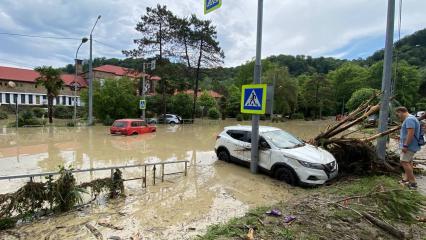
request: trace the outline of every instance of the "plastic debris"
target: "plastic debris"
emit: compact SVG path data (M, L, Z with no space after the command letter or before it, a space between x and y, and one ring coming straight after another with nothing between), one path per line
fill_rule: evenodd
M277 209L273 209L271 210L266 212L266 214L272 216L276 216L278 217L282 215L281 211Z
M290 223L294 221L295 219L296 221L296 217L294 216L288 215L290 216L285 216L284 221L284 223Z

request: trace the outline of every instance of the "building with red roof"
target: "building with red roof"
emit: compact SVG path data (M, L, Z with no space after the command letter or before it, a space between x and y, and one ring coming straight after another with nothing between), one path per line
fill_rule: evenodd
M207 90L209 91L206 91L209 95L217 100L222 97L222 95L212 90ZM175 92L175 95L179 93L182 93L190 95L194 95L194 90L184 90L186 91L179 92ZM203 92L205 92L200 90L198 91L197 92L197 97L200 97Z
M161 79L160 77L139 72L133 69L118 66L110 65L103 65L93 69L93 75L95 80L101 80L119 78L126 77L134 80L138 80L145 76L145 81L146 85L145 86L147 90L148 94L155 94L155 90L157 87ZM88 78L88 71L84 74L86 79Z
M15 104L17 103L23 105L45 105L47 101L46 91L43 87L37 86L36 81L40 74L35 70L11 67L0 66L0 104ZM148 90L148 94L155 94L155 90L161 78L157 76L153 76L143 73L138 72L133 69L110 65L103 65L93 69L94 79L101 81L107 79L111 79L126 77L137 80L144 76L146 80L146 89ZM81 105L80 100L79 91L77 91L77 96L74 97L73 85L78 85L78 89L87 87L88 72L82 73L82 61L77 59L77 77L73 74L62 74L61 77L64 83L64 87L61 89L60 94L54 101L54 105L59 105L74 106L74 98L76 98L77 104L79 107Z
M40 75L36 70L0 66L0 104L15 104L17 103L23 105L45 105L47 101L46 90L36 84L36 80ZM63 105L74 106L74 93L71 88L72 84L75 82L81 88L87 87L87 82L83 77L79 76L76 77L72 74L62 74L61 78L64 82L64 87L61 89L60 94L54 101L54 105ZM77 105L80 105L80 100L78 95L76 98Z

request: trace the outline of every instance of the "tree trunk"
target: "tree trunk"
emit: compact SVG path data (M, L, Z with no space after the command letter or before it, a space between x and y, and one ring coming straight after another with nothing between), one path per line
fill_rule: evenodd
M163 34L162 29L162 24L160 21L159 26L159 60L160 64L162 64L163 54L163 45L162 38ZM165 80L166 79L162 78L162 97L163 111L162 109L163 117L163 118L165 122L166 110L166 106L165 85Z
M52 122L53 124L53 101L54 97L52 95L48 94L48 116L50 125Z
M203 53L203 40L201 40L200 45L200 51L198 60L197 65L195 82L194 91L193 107L192 116L192 120L193 122L195 118L195 114L196 106L197 96L199 84L200 71L202 55Z
M316 83L315 96L315 102L316 104L318 103L318 99L319 85L319 79L316 79ZM318 109L319 109L317 105L315 107L315 109L314 118L317 119L318 113Z

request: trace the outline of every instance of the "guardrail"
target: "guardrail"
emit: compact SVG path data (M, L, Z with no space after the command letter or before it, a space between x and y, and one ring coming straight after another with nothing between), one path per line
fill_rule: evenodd
M161 181L164 182L164 177L168 175L173 175L183 173L187 177L187 170L189 161L173 161L171 162L148 163L146 164L127 165L108 167L94 168L86 169L82 169L70 170L70 172L75 173L91 172L100 171L106 171L110 170L112 175L114 170L117 169L139 168L144 167L144 177L140 178L125 179L122 181L140 180L141 178L146 189L147 168L151 166L153 167L153 184L155 185L157 165L161 166ZM28 178L32 182L35 177L52 176L61 174L59 172L47 172L43 173L27 174L18 175L4 176L0 176L0 181L3 180L21 179ZM185 168L183 172L176 172L165 174L164 170L166 165L174 164L178 164L180 163L184 163Z

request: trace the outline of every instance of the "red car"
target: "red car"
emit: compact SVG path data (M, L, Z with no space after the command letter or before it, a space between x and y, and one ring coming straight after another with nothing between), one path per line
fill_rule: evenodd
M121 120L116 120L113 124L110 129L110 133L113 134L120 134L129 136L130 135L135 135L154 132L156 131L156 126L154 125L147 125L145 121L138 119L119 119Z

